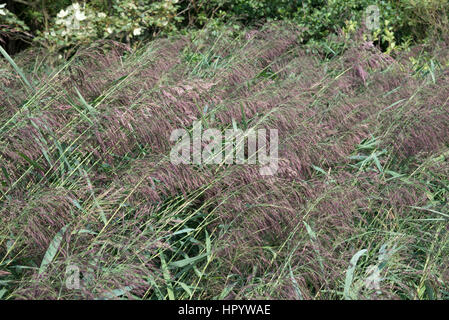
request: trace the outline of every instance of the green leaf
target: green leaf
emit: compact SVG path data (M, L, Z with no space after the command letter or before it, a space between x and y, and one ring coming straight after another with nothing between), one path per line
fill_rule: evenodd
M20 156L28 162L35 168L43 172L45 172L45 170L35 161L31 159L27 156L24 154L20 152L18 152L19 157Z
M3 166L1 166L2 171L7 183L10 184L11 184L10 178L8 173L5 167Z
M235 119L233 117L232 120L232 124L234 131L238 131L238 127Z
M49 246L45 254L40 266L38 274L41 275L45 272L48 266L53 260L57 253L63 238L63 236L68 226L69 225L66 225L56 234Z
M349 266L347 270L346 275L344 290L344 295L345 299L349 300L353 299L351 288L353 280L353 278L357 263L361 256L365 254L367 251L367 249L363 249L359 251L351 258Z
M307 232L313 245L314 250L317 256L318 261L320 265L320 267L324 275L324 266L323 259L318 249L317 238L316 234L314 231L306 221L303 221L304 226L305 224L306 230Z
M161 264L162 270L164 279L167 285L167 290L169 298L169 300L175 300L175 298L174 293L172 288L170 272L169 273L168 267L164 256L162 253L160 254Z
M312 242L316 241L317 237L316 238L316 234L310 226L306 221L303 221L304 226L305 224L306 230L307 232L312 241Z
M190 298L193 294L190 288L189 287L189 286L182 282L178 282L180 286L184 289Z
M234 282L233 284L226 286L218 297L216 297L212 300L219 299L217 300L222 300L226 298L233 289L234 288L236 284Z
M111 290L113 291L108 292L104 295L103 299L113 299L119 297L132 290L134 288L131 286L127 286L122 288Z
M314 165L312 165L312 168L321 173L325 175L326 177L328 173L321 168Z
M294 276L291 267L289 263L289 270L291 281L292 279L293 286L295 290L298 300L303 300L303 296L299 287L299 285Z
M20 69L14 61L3 48L3 47L0 46L0 52L12 66L22 79L29 89L34 93L35 91L34 87L32 86L21 69Z
M96 110L89 104L87 102L81 94L77 87L76 86L74 87L77 94L84 107L91 113L95 113Z
M206 252L207 256L210 256L211 252L211 242L210 237L207 231L206 232Z
M7 290L3 288L1 289L0 290L0 299L2 299L5 294L7 291Z
M376 154L374 154L373 157L375 164L377 167L379 171L380 172L381 172L382 174L383 170L382 166Z
M189 265L193 265L200 260L207 256L207 254L202 254L195 257L189 258L187 258L173 262L169 263L171 267L175 267L182 268Z
M243 103L240 104L241 108L242 117L243 129L246 130L247 130L248 125L246 117L246 114L244 110L244 106Z

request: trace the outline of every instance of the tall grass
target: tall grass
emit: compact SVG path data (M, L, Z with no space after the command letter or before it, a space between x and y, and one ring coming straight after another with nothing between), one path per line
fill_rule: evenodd
M0 189L0 296L4 299L230 299L280 298L287 299L444 299L449 297L449 250L447 221L449 122L447 118L449 83L447 42L435 43L434 48L422 47L392 58L358 37L340 39L342 51L332 57L298 45L302 30L286 23L266 25L258 31L222 29L219 37L208 29L185 36L156 40L135 51L113 42L100 42L77 52L73 58L54 69L43 69L17 55L13 64L1 60L0 158L2 183ZM174 165L170 163L170 133L179 127L191 130L194 119L201 119L206 126L218 128L275 128L279 130L280 168L273 177L259 176L258 168L250 165ZM434 62L430 73L417 72L423 49ZM36 88L33 94L21 82L28 71ZM74 288L69 283L79 273L80 285Z

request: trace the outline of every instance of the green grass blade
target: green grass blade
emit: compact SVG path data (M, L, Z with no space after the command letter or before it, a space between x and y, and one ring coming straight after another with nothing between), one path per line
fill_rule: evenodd
M28 80L23 72L17 65L14 61L9 55L3 48L4 47L0 46L0 52L5 58L12 66L22 79L28 88L34 93L35 91L34 87L31 84Z
M361 256L365 254L367 251L367 249L363 249L359 251L351 258L349 266L347 270L346 275L344 290L344 295L345 299L350 300L352 300L352 295L351 288L356 267L357 263Z
M35 161L31 159L27 156L21 152L16 153L23 158L25 160L31 164L34 168L39 170L43 172L45 172L45 170Z
M164 256L162 253L160 254L162 273L163 271L163 276L166 283L166 287L168 294L169 300L175 300L175 296L173 290L171 280L171 276Z
M202 259L208 255L206 254L202 254L195 257L189 258L187 258L173 262L169 263L171 267L175 267L182 268L186 266L195 264L198 261Z
M38 274L41 275L45 272L49 264L52 262L58 251L63 238L63 236L68 226L69 225L66 225L56 234L49 246L45 254L40 266Z

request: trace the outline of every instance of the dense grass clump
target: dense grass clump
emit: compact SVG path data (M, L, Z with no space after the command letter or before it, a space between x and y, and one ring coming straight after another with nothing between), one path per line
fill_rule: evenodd
M238 31L225 28L219 33L206 29L183 36L155 40L136 51L107 40L79 50L70 60L52 69L45 62L45 54L24 52L14 57L15 66L5 60L0 61L0 182L0 297L7 299L91 299L95 298L166 299L269 299L444 299L449 297L449 240L448 233L449 159L449 40L414 47L392 58L358 35L337 37L339 52L329 56L327 48L300 45L303 30L289 23L270 23L259 29ZM256 165L175 165L170 162L170 132L181 127L190 130L195 119L200 119L204 126L218 128L274 128L279 130L279 170L274 176L261 176ZM79 285L71 280L79 273Z

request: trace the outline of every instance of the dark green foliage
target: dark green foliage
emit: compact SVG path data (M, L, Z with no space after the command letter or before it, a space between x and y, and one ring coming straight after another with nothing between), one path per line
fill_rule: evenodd
M380 24L374 39L385 49L391 50L397 45L424 40L429 37L442 35L448 30L449 0L407 0L403 1L385 0L212 0L166 0L162 1L142 0L110 1L98 0L79 2L88 17L81 22L86 30L81 33L61 29L57 24L56 15L73 3L67 0L56 1L33 1L27 5L22 1L18 2L12 1L8 8L8 15L0 15L0 23L11 28L0 31L0 37L7 39L20 34L21 38L37 36L35 40L52 50L70 47L77 43L103 38L108 38L128 42L149 38L160 32L168 32L187 27L200 27L213 20L224 22L233 21L240 24L256 26L263 22L274 20L289 20L304 28L301 41L319 41L340 30L362 30L368 34L372 34L364 28L367 7L375 4L380 10ZM30 32L25 37L25 30Z

